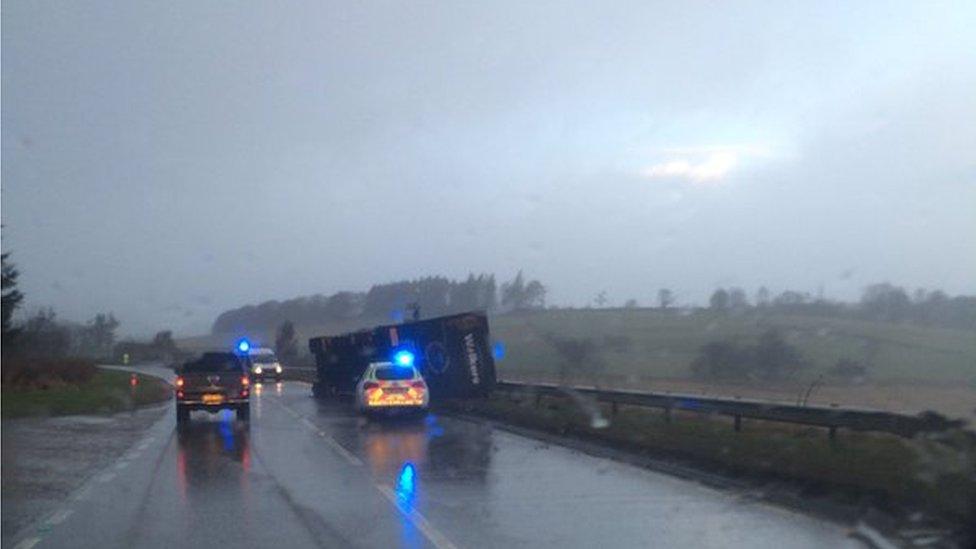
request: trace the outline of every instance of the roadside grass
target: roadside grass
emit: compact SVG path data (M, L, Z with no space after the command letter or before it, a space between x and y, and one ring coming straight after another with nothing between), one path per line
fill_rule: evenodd
M46 389L20 389L3 387L0 402L0 414L5 419L35 416L50 416L84 414L109 414L167 400L172 397L172 390L168 384L157 378L136 373L137 385L130 387L130 374L126 372L105 370L98 370L89 380L76 384L66 384Z
M497 364L502 378L551 377L558 375L560 359L555 350L544 338L548 335L591 339L599 345L606 342L599 355L602 366L594 364L588 372L577 372L574 381L587 382L587 378L608 374L623 378L690 378L689 365L705 343L724 340L751 344L765 329L780 329L789 342L797 346L811 365L799 375L798 383L815 379L844 358L868 364L868 377L875 381L896 382L962 383L976 388L976 334L961 330L840 318L771 314L760 311L720 314L705 310L683 315L680 311L663 311L651 309L578 309L574 310L551 310L494 316L490 319L493 338L505 344L506 358Z
M742 431L734 432L730 418L676 412L669 424L660 410L622 406L611 416L609 406L603 406L602 413L611 422L606 428L594 428L591 417L569 398L543 397L536 406L535 397L527 394L496 394L487 400L448 404L452 408L529 428L591 440L621 449L668 459L678 459L733 476L788 481L802 485L807 494L825 494L852 502L924 508L955 520L965 520L976 512L976 444L972 435L960 432L944 436L948 441L923 438L908 440L885 434L840 432L832 442L823 429L744 419Z

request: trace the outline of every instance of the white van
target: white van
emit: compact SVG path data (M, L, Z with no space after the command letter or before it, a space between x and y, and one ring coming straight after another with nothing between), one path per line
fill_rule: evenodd
M252 348L249 352L249 356L251 363L251 376L255 381L273 379L281 382L283 369L273 350L266 348Z

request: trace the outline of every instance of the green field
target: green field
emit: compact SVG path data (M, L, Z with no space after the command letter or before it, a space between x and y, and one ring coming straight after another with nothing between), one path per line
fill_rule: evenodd
M134 387L130 386L130 374L126 372L103 370L99 370L89 381L76 385L65 385L44 390L40 389L20 390L4 388L2 392L2 415L4 419L20 417L84 414L105 414L131 409L135 407L167 400L172 397L172 390L165 382L154 377L137 374L138 384Z
M720 340L753 343L762 332L770 328L779 328L789 342L797 346L811 365L800 374L801 379L813 379L833 366L843 357L868 364L868 376L875 381L957 383L976 384L976 334L967 331L846 319L778 315L753 312L742 314L720 314L704 311L687 314L647 309L619 310L552 310L492 317L491 326L494 339L505 343L506 357L497 364L501 377L550 377L556 375L561 359L546 340L548 336L590 339L599 346L596 370L613 378L683 378L689 376L689 364L704 344Z
M700 311L689 313L648 309L564 309L496 315L489 318L493 339L505 345L505 358L497 362L500 376L511 378L548 378L557 375L561 360L547 337L591 339L599 348L595 369L602 379L640 382L652 379L690 377L689 365L705 343L725 340L750 345L764 330L778 328L790 343L796 345L811 365L799 374L799 382L815 379L844 357L867 365L869 378L875 382L961 383L976 388L976 333L960 330L839 318L770 314L754 311L741 314ZM358 320L339 324L297 327L302 352L306 352L307 337L335 334L383 323ZM186 338L179 341L181 348L195 350L232 346L238 335L228 334ZM273 333L247 334L255 341L269 345L273 340Z

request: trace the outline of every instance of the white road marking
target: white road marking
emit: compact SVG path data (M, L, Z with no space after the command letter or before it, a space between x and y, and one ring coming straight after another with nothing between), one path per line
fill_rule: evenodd
M56 525L61 523L65 521L74 511L70 509L62 509L62 510L54 514L51 518L47 520L47 524L52 525Z
M282 408L297 419L304 425L317 434L334 450L338 453L350 464L358 467L363 466L363 462L357 457L346 449L333 438L323 431L318 428L314 423L307 418L294 411L288 406L278 403Z
M429 523L425 517L419 512L412 508L407 507L401 504L391 486L374 485L378 491L406 517L433 545L439 549L457 549L457 546L452 543L446 536Z
M83 488L73 496L73 500L80 501L86 499L90 492L90 487L87 486Z
M105 473L98 477L98 481L104 483L110 482L112 480L116 477L115 473L114 473L108 472L110 473Z
M116 469L119 470L126 468L128 466L129 462L125 460L123 460L118 462L115 466Z
M334 439L323 432L320 435L324 441L352 465L358 467L363 466L363 462L357 457L347 450Z
M14 549L29 549L33 547L42 540L37 537L32 538L27 538L23 540L14 547Z

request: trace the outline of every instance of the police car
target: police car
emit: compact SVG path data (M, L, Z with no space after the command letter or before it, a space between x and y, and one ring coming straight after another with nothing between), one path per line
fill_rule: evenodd
M429 407L429 393L427 385L418 369L414 365L413 355L408 351L402 351L394 355L392 362L371 362L364 372L356 387L356 406L360 412L370 414L396 412L407 412L426 413Z

